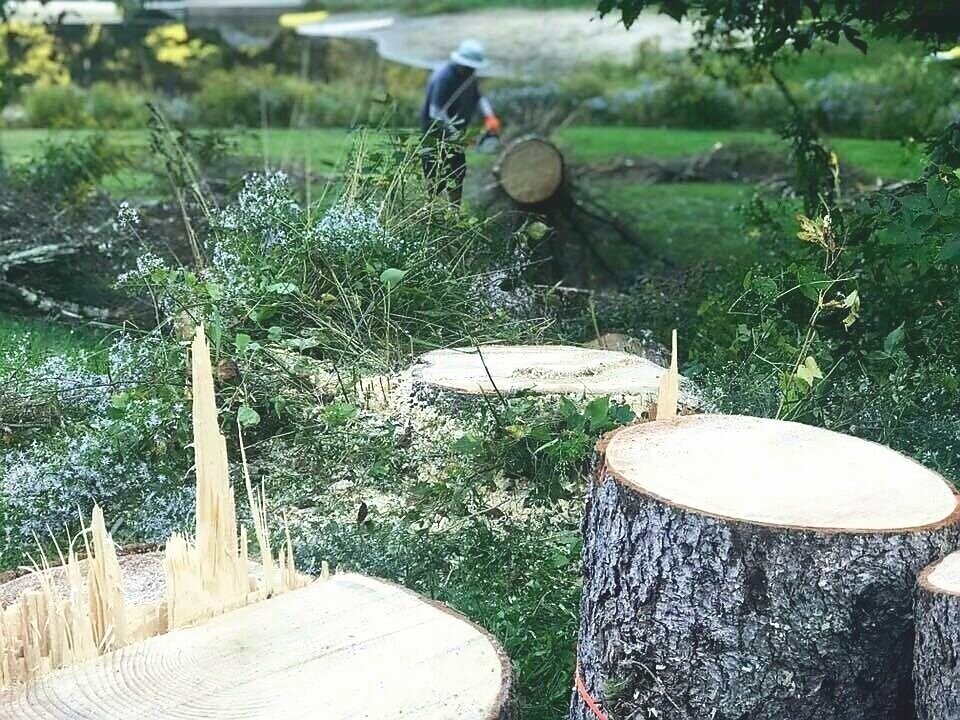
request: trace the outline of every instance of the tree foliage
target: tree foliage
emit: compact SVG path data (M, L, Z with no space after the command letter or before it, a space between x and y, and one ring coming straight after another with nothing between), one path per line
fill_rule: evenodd
M932 46L939 46L960 40L960 4L953 0L782 0L771 2L767 0L600 0L597 7L602 14L619 14L625 26L630 27L644 10L655 10L677 19L691 19L701 24L700 41L707 45L728 43L744 36L751 37L753 54L756 59L769 58L788 44L801 53L816 41L823 40L836 44L844 37L863 52L868 49L863 34L915 39Z

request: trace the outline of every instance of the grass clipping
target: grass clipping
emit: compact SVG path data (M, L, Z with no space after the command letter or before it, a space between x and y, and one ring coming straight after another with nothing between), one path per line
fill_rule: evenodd
M91 523L81 534L88 565L85 582L73 541L61 562L66 568L67 590L62 592L50 577L48 566L33 568L39 579L39 590L26 592L0 612L0 686L32 681L51 671L88 660L141 640L162 634L311 583L313 579L296 571L291 540L287 533L282 553L272 554L263 492L255 493L246 470L245 454L241 442L246 487L262 566L256 574L251 573L246 528L238 528L233 490L230 484L226 443L219 426L209 350L202 325L197 331L192 347L193 415L196 476L196 526L194 539L176 533L167 540L164 561L166 587L163 601L139 605L124 602L121 571L114 542L108 532L101 507L93 507Z

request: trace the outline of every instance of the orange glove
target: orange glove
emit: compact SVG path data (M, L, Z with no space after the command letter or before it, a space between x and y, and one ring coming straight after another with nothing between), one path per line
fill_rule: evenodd
M499 118L495 115L489 115L484 118L484 128L490 133L496 135L500 134L502 126Z

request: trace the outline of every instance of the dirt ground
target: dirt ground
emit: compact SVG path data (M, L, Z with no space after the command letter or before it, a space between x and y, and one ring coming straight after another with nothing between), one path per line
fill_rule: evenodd
M383 58L412 66L429 68L444 60L461 38L470 37L483 41L493 64L482 73L491 76L546 79L583 62L600 60L629 61L640 42L657 41L664 52L689 48L693 42L693 27L659 14L643 14L629 31L611 17L602 19L589 10L501 9L416 17L409 17L388 12L334 14L326 21L301 27L298 32L309 37L352 37L374 41Z

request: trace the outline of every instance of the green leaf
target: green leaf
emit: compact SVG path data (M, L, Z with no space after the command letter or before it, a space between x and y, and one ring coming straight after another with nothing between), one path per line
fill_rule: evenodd
M954 263L960 262L960 236L955 236L943 244L939 254L939 259L943 261Z
M826 288L831 281L820 269L806 266L802 266L797 269L797 278L800 292L806 297L814 302L818 302L820 298L820 292Z
M802 364L797 368L796 375L797 377L812 387L816 379L823 379L823 374L815 359L811 356L807 356Z
M269 328L267 333L268 339L272 342L278 342L281 338L283 333L283 329L279 326L274 325Z
M211 300L216 301L220 299L222 295L219 285L213 282L207 282L202 285L206 293Z
M902 323L898 327L891 331L885 338L883 344L883 348L884 352L887 356L891 356L902 346L905 339L905 333L904 324Z
M323 413L323 417L326 423L333 427L338 427L343 425L356 418L359 414L359 410L356 406L349 403L332 403L324 408Z
M761 277L763 276L753 279L752 284L752 289L760 295L764 299L770 299L777 295L778 287L776 281L769 277Z
M407 271L396 268L388 268L381 273L380 280L389 287L398 284L404 277Z
M609 414L611 421L617 426L625 425L633 422L636 418L636 414L628 405L622 404L618 404L614 406Z
M459 437L452 445L453 452L469 455L477 454L481 449L481 442L473 435L467 433Z
M251 336L244 333L239 333L235 335L234 344L238 353L244 353L251 341Z
M584 413L590 422L591 426L595 428L603 427L607 423L608 413L610 406L610 400L609 396L601 396L591 401L585 408Z
M245 404L239 408L237 415L238 422L243 426L247 427L259 424L260 420L260 416L256 410Z
M566 423L572 427L578 426L582 418L575 403L567 397L560 397L559 406L559 410Z
M931 177L927 183L927 197L932 205L938 210L942 208L947 199L949 189L947 185L941 181L939 177Z
M550 228L542 222L537 221L529 224L526 228L527 235L532 239L536 241L542 240L550 232Z

